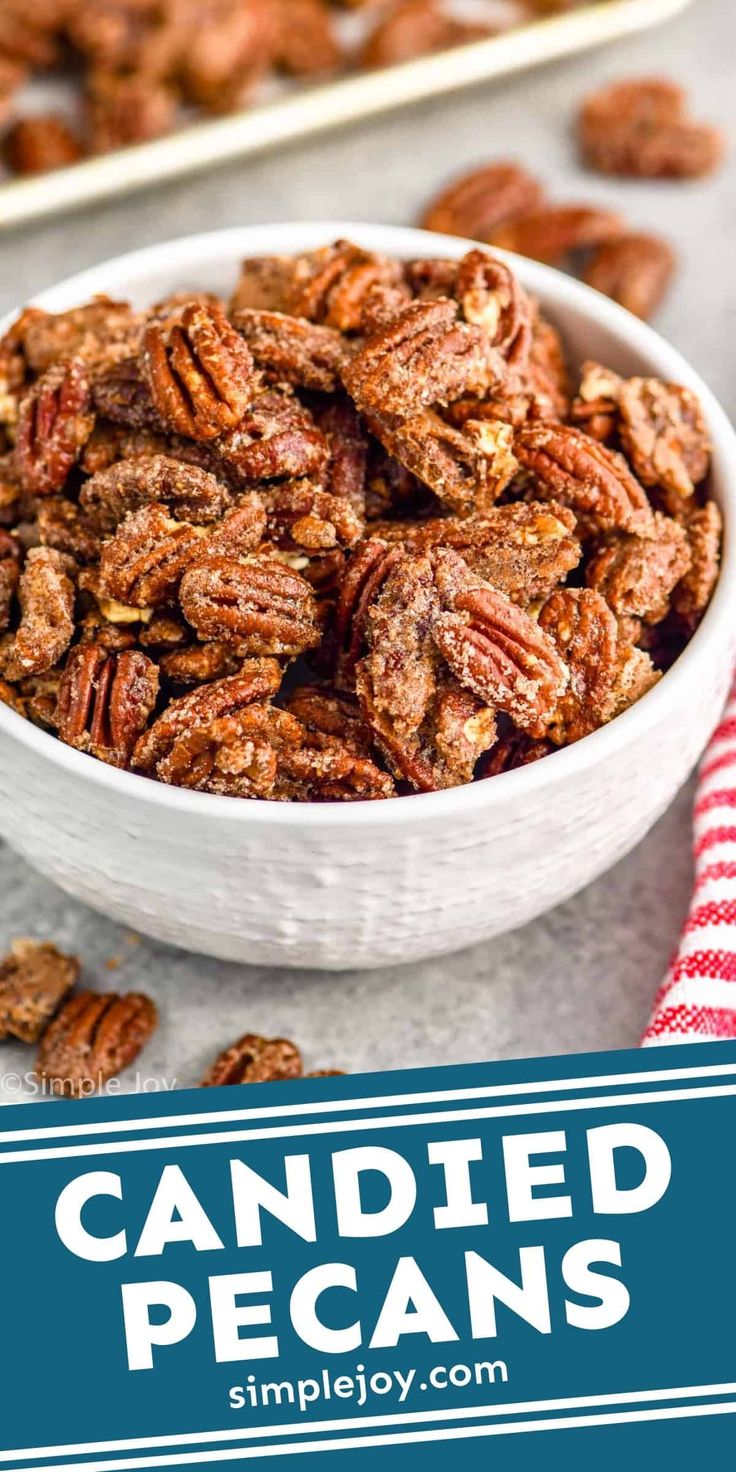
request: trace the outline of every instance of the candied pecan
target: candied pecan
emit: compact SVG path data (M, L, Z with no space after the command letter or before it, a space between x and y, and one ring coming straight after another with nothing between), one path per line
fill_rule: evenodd
M22 698L25 714L32 722L44 728L56 731L58 727L58 691L62 673L59 666L42 674L24 677L19 683L18 690Z
M104 648L107 653L118 653L134 647L140 637L144 624L134 631L129 624L112 621L104 616L99 605L82 617L79 625L80 641L86 643L94 643ZM148 610L131 610L142 619L148 614ZM101 599L108 607L114 600Z
M210 641L171 651L160 658L160 671L173 685L186 686L202 684L236 674L244 658L236 645L214 641Z
M569 684L561 696L552 717L539 722L530 733L538 737L549 736L558 746L574 742L597 728L605 722L618 667L618 634L616 620L605 600L596 590L564 588L553 593L540 611L539 626L553 641L569 670Z
M10 116L15 95L25 80L26 72L22 64L0 53L0 125L4 125Z
M105 73L141 72L151 77L167 75L178 63L188 33L183 25L182 7L167 0L75 0L75 4L67 5L66 26L75 48L87 58L93 70Z
M8 168L14 173L22 175L33 175L42 173L78 162L85 155L82 145L65 118L53 114L29 116L18 120L3 139L3 152Z
M287 382L293 385L327 393L334 392L338 384L340 371L349 356L348 346L343 336L336 329L280 313L251 309L241 309L233 314L233 324L246 342L256 364L270 382Z
M403 547L388 547L385 541L371 538L360 545L349 561L338 596L335 612L334 634L338 656L338 670L341 684L349 686L353 683L356 664L364 650L367 612L374 603L390 572L403 558Z
M26 307L0 338L0 419L4 425L13 425L17 422L18 396L28 381L29 363L27 352L27 334L33 322L48 315L35 308Z
M79 958L61 952L52 944L19 937L11 943L10 954L0 961L0 1039L11 1035L27 1043L36 1042L64 998L74 985L80 970Z
M442 610L435 622L433 635L437 645L459 682L490 706L505 711L523 729L531 729L534 735L549 720L567 684L567 670L557 653L553 642L529 615L470 571L460 555L445 547L432 553Z
M365 428L351 401L346 398L337 398L314 411L317 423L327 442L330 457L324 473L324 487L334 496L348 501L356 515L364 519L366 506L366 481L370 444Z
M529 361L523 377L533 394L530 418L564 419L568 416L570 387L563 345L559 332L552 324L542 317L538 310L534 310L532 316L532 332Z
M14 526L18 521L22 496L22 488L15 455L11 452L5 456L0 455L0 526Z
M98 472L87 480L80 493L80 504L93 515L104 529L112 530L128 512L152 502L162 502L183 519L190 517L198 522L216 521L230 505L231 495L228 487L207 471L164 455L154 455L134 458L113 464L109 469Z
M255 492L248 493L210 529L199 550L204 557L211 553L238 556L257 550L266 532L267 520L263 498Z
M618 235L622 228L620 216L614 212L601 207L582 205L561 205L543 207L518 218L495 232L489 243L497 247L556 266L578 251L592 247Z
M88 89L87 128L93 154L103 154L119 148L156 139L170 131L175 117L177 98L173 88L145 73L132 73L128 75L115 75L111 73L93 73Z
M219 1055L207 1071L201 1083L202 1087L279 1081L303 1077L303 1064L300 1051L293 1042L282 1038L270 1039L247 1033Z
M657 512L654 516L650 535L643 537L621 534L607 538L595 552L586 569L586 584L601 594L618 617L642 619L649 623L659 623L668 613L672 591L689 569L691 560L686 532L676 521Z
M629 469L624 459L571 426L530 423L517 430L514 442L514 452L521 467L529 476L535 493L570 505L577 512L591 515L601 530L619 529L645 535L652 523L652 512L644 491Z
M304 685L294 689L283 703L286 710L302 723L310 733L317 733L338 739L355 755L366 757L371 755L373 744L371 731L364 721L357 700L349 693L326 686Z
M394 780L370 758L356 752L352 742L297 723L300 739L285 744L280 760L274 795L285 800L332 801L379 800L395 796Z
M424 301L453 297L455 293L458 271L458 260L442 258L418 259L408 262L405 267L405 277L414 298Z
M252 356L246 344L219 309L191 301L168 323L152 323L145 332L143 342L143 361L155 407L162 418L174 431L197 440L210 440L235 426L247 409L254 395L256 383Z
M718 576L722 530L722 518L720 510L715 502L709 500L704 506L693 509L686 514L684 523L690 549L691 565L674 591L673 606L679 618L689 632L694 631L708 605Z
M48 26L41 15L37 19L26 7L9 0L4 0L0 18L0 55L13 63L34 68L45 68L57 61L57 51L52 27Z
M9 627L12 604L20 576L20 567L21 549L16 538L0 529L0 632L4 632Z
M158 765L171 751L177 741L215 720L234 714L249 704L268 700L278 691L282 676L281 667L275 659L252 659L245 661L238 674L198 688L170 702L164 711L138 741L133 756L133 766L149 775L155 774Z
M455 292L466 320L481 327L487 334L492 344L510 365L520 370L526 367L532 344L532 313L531 304L523 288L505 263L484 251L476 250L468 253L459 264Z
M17 687L4 679L0 678L0 703L6 705L13 710L19 715L25 717L29 715L22 694ZM0 655L2 652L2 645L0 641Z
M616 373L594 361L583 362L579 389L570 407L571 420L582 427L589 436L603 442L611 440L617 431L618 421L618 400L623 381Z
M183 612L202 639L241 642L245 653L259 655L295 655L318 645L321 634L316 603L311 587L301 575L274 558L264 557L245 559L214 555L185 572L178 594Z
M400 556L386 576L376 601L366 610L365 627L369 651L357 667L357 690L363 715L394 774L422 792L471 781L477 759L495 740L496 728L493 708L462 687L442 664L434 633L440 610L433 564L427 555Z
M521 166L512 162L494 162L463 175L443 190L424 211L419 222L423 229L486 242L499 230L519 216L527 215L542 206L544 192L542 185Z
M335 328L344 333L363 332L366 326L366 314L373 320L382 299L395 308L411 296L400 263L364 250L348 241L340 240L334 244L294 258L270 258L272 301L242 300L253 294L255 283L249 285L250 269L258 263L246 262L236 296L238 306L265 306ZM281 284L276 286L277 262L282 264ZM261 295L264 295L264 269L261 265Z
M623 382L618 398L619 429L622 445L636 475L645 486L662 488L669 509L676 512L694 493L695 487L705 479L709 469L711 445L699 400L690 389L656 379L634 377Z
M531 764L553 752L555 746L547 739L533 739L527 733L512 728L497 739L494 745L480 760L478 774L479 778L486 779Z
M197 7L196 43L187 47L178 72L185 98L210 113L228 112L242 106L249 98L261 79L271 58L274 25L271 0L209 0Z
M126 357L111 363L95 373L92 384L92 397L97 411L114 423L137 429L165 430L165 426L154 404L149 386L138 358Z
M415 476L375 438L370 438L368 448L368 460L365 485L365 510L368 521L391 514L420 517L425 514L435 514L439 509L440 503L427 486Z
M592 254L583 272L583 280L590 286L608 296L635 315L645 320L651 317L663 299L670 284L675 268L675 255L668 243L656 236L630 233L600 244Z
M393 6L379 21L360 53L359 64L366 68L378 68L412 60L418 57L491 36L496 32L494 27L462 20L450 14L435 0L394 0Z
M86 563L95 561L99 556L101 535L99 526L95 518L87 514L77 503L62 496L44 496L36 507L34 523L39 545L52 547L73 557L79 562Z
M91 408L89 383L85 368L79 358L50 367L25 394L20 404L17 434L17 450L18 464L24 489L34 495L41 495L62 489L68 476L92 430L94 418Z
M49 1084L53 1092L67 1096L83 1095L100 1086L134 1061L156 1026L157 1014L153 1002L143 994L132 993L124 994L82 991L69 998L46 1031L41 1041L36 1066L37 1075Z
M266 480L316 475L323 470L328 459L327 442L308 410L291 394L284 390L273 389L258 395L237 426L217 442L217 448L230 474L244 486Z
M456 429L430 410L404 421L371 420L371 426L389 451L410 471L428 486L443 505L460 515L486 512L512 480L518 469L512 427L499 420L467 420L461 429Z
M201 543L202 529L170 518L164 504L153 502L129 513L119 525L113 537L103 545L100 558L98 586L102 596L138 608L157 607L169 602Z
M294 311L293 297L296 278L294 257L273 256L247 258L242 262L240 275L228 308L232 316L243 310L254 309L282 313L292 312L296 315L305 315Z
M606 720L611 720L641 698L660 680L662 674L654 666L648 653L619 639L618 666L605 715Z
M80 750L89 752L112 766L126 767L138 738L144 730L155 705L158 693L158 672L154 663L140 651L132 649L113 655L96 643L82 643L71 651L59 686L58 699L59 734L62 741Z
M433 547L449 547L460 553L470 569L486 580L493 588L523 605L547 596L580 561L581 547L575 535L575 516L569 509L554 503L514 503L492 508L483 516L431 518L421 522L378 522L371 527L372 534L390 543L400 542L409 549L428 550Z
M43 673L53 667L65 652L73 638L75 590L71 575L74 567L69 557L51 548L40 547L29 550L19 581L18 592L21 614L19 626L8 647L3 663L3 674L12 681L29 674Z
M289 75L299 77L330 71L336 68L342 58L342 50L332 17L324 0L270 0L274 10L274 35L271 45L271 53L274 64Z
M409 415L424 407L446 403L467 393L483 393L487 388L504 380L505 369L502 357L492 346L486 333L476 325L458 319L458 304L445 300L412 303L394 321L371 337L343 367L342 376L349 393L361 411L374 414Z
M722 161L724 140L718 129L695 121L688 115L684 91L668 79L644 78L610 84L586 99L581 109L578 122L578 136L584 159L591 167L603 172L644 177L691 177L711 172Z
M358 518L349 501L315 487L308 479L295 481L288 481L263 490L262 499L266 512L268 534L277 546L286 550L302 549L310 553L330 550L336 546L349 549L359 541L363 527L362 520Z
M31 369L40 374L63 359L77 358L88 364L99 364L130 353L138 348L144 319L128 303L114 301L104 296L98 296L85 305L57 314L32 309L25 313L17 326L22 329L23 352Z

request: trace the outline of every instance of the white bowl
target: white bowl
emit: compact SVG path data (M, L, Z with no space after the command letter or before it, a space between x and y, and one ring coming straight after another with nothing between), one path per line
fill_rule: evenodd
M702 399L714 446L712 489L725 515L727 534L720 582L703 623L675 666L649 694L605 728L538 763L468 787L374 803L293 805L223 798L169 787L118 770L78 753L0 704L0 832L33 866L87 904L157 939L226 959L293 967L372 967L446 953L523 924L568 897L625 855L663 812L693 767L723 707L736 650L733 596L736 555L736 438L721 408L699 376L654 332L599 294L548 268L517 258L513 267L564 334L573 359L596 358L625 374L644 372L688 384ZM461 256L466 243L413 230L341 223L245 227L184 239L135 252L74 277L38 297L39 306L61 311L101 291L145 305L178 289L205 288L228 294L243 256L304 251L343 236L401 258L434 255Z

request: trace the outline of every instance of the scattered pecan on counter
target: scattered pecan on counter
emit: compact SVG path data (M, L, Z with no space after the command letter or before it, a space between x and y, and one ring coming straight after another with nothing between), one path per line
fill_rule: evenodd
M718 573L721 515L708 493L710 445L700 405L689 389L638 375L627 379L591 360L572 381L563 342L501 258L475 247L460 258L399 262L340 241L302 255L247 260L230 304L207 293L179 294L145 312L102 298L57 316L35 309L23 312L0 343L0 419L7 442L0 477L0 700L81 752L148 779L229 798L318 802L387 799L491 778L589 734L645 693L679 654L705 611ZM545 212L533 188L503 170L496 178L501 207L462 183L454 200L507 231L509 199L517 198L524 231ZM597 240L599 215L556 212L557 242L571 225ZM68 1036L98 1035L91 1002Z
M652 178L665 177L694 177L712 172L721 161L724 149L723 137L714 126L697 122L689 115L685 91L671 80L654 77L614 82L588 97L583 103L578 120L578 137L584 161L599 172Z
M337 1076L341 1074L341 1070L325 1069L304 1074L302 1056L297 1046L289 1040L283 1038L269 1039L253 1034L246 1034L221 1053L217 1057L201 1081L203 1087L283 1081L292 1079Z
M68 1096L84 1094L98 1088L133 1062L155 1028L157 1021L156 1009L152 1001L142 994L97 993L90 991L80 991L69 998L47 1028L41 1040L35 1071L53 1093Z
M13 1036L27 1043L36 1043L67 994L75 984L80 969L77 957L63 954L54 945L22 938L12 941L10 953L0 963L0 1038Z

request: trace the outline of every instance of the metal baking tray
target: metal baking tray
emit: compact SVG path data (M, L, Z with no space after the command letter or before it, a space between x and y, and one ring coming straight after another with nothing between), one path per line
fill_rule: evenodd
M487 39L379 71L364 72L313 85L294 83L274 88L270 97L247 110L218 120L190 122L160 140L131 147L38 177L0 182L0 229L47 217L204 169L231 159L247 157L318 132L363 120L406 104L502 76L592 47L658 24L684 10L694 0L593 0L587 5L553 17L529 22ZM41 82L32 84L32 107L65 106L64 86Z

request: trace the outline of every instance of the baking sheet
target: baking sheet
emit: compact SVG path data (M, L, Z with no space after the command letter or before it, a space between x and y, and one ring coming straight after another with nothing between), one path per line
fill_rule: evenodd
M588 6L508 30L501 35L379 71L360 73L318 84L276 84L262 102L243 112L212 121L193 121L160 140L127 148L40 177L0 181L0 229L57 214L210 167L226 160L250 156L330 128L357 122L409 103L514 72L606 42L659 23L684 10L694 0L595 0ZM68 109L72 102L62 82L37 82L28 89L28 110ZM513 12L513 0L498 0L499 14ZM346 24L355 26L357 17L346 17ZM466 9L474 0L458 0Z

